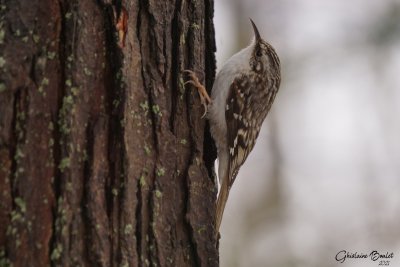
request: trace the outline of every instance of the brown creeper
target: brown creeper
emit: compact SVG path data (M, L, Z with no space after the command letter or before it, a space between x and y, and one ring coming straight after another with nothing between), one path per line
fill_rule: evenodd
M218 175L221 186L217 201L216 216L216 229L218 233L230 189L241 167L254 146L262 124L273 102L280 85L281 76L280 71L280 61L273 47L262 39L253 21L251 20L254 31L255 37L249 46L234 55L226 62L217 75L212 90L210 100L205 89L200 83L193 72L187 71L192 79L187 82L198 87L203 105L209 104L207 116L210 122L211 133L217 147L219 164Z

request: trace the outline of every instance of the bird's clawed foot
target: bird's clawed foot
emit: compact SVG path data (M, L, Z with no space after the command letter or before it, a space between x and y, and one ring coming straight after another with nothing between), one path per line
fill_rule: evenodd
M208 109L208 105L211 104L211 99L207 92L205 88L200 82L197 76L194 71L189 70L185 70L183 71L189 74L190 80L189 80L184 83L185 85L189 83L190 84L197 88L201 101L201 103L204 107L205 110L203 116L202 114L202 119L207 113Z

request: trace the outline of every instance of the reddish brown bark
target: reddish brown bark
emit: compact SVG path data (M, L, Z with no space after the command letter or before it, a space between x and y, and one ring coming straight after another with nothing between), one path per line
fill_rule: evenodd
M194 89L182 84L185 79L182 70L191 69L204 74L207 85L211 88L215 71L213 18L213 1L108 1L1 1L0 17L0 266L188 266L218 266L218 256L213 225L216 193L211 171L215 155L206 126L198 96ZM114 15L119 15L122 5L126 9L128 16L125 46L120 48Z

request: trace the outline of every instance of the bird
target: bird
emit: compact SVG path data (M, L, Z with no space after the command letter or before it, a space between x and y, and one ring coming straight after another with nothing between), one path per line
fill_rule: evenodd
M254 33L254 37L249 45L229 58L219 71L213 84L210 97L205 88L200 82L195 72L188 70L184 70L190 78L187 82L197 88L208 120L210 124L210 131L217 148L218 168L218 176L220 188L216 204L215 228L218 235L227 199L232 186L241 167L254 147L262 125L273 103L281 82L281 70L279 58L274 48L262 38L254 22L250 19Z

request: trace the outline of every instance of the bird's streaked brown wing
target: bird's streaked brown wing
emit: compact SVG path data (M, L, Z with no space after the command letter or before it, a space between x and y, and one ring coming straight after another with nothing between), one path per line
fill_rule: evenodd
M253 116L251 107L253 101L251 91L252 90L248 75L242 75L236 78L235 78L231 86L227 100L225 113L227 125L227 136L229 152L229 165L228 169L229 177L229 187L232 185L240 168L253 148L260 129L260 125L254 125L254 121L251 121L246 118L252 118Z

